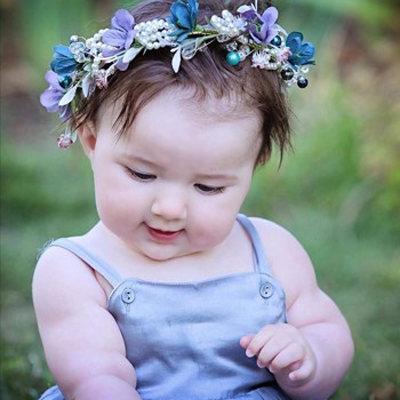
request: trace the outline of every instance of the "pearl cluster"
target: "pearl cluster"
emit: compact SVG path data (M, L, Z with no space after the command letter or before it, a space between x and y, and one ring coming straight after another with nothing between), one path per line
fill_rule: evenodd
M241 19L242 18L235 17L227 10L222 10L222 17L214 15L211 17L210 24L219 32L221 36L227 36L227 40L234 37L238 36L241 32L245 30L246 22Z
M175 42L175 38L168 36L177 28L172 24L170 24L164 20L160 19L156 19L154 20L140 23L136 25L134 29L136 32L135 40L136 40L149 50L167 46L173 46Z
M249 54L251 53L251 49L249 45L248 44L250 43L248 38L244 36L240 36L236 41L230 43L225 46L226 50L232 52L237 52L240 62L244 61Z
M90 55L96 57L102 57L102 51L107 50L115 50L114 46L105 45L101 40L103 35L108 29L102 29L92 37L88 39L83 42L79 41L79 37L76 35L71 36L70 41L71 42L69 48L71 52L75 56L75 60L80 63L83 63L87 61L87 56Z
M108 77L113 74L116 70L115 64L112 64L108 69L103 69L103 63L108 60L104 58L102 52L105 50L116 50L115 47L102 43L102 36L108 29L102 29L92 37L86 40L80 41L80 38L76 35L71 36L69 49L77 62L87 64L83 67L83 71L88 72L93 79L89 86L88 93L89 94L95 90L94 84L101 89L107 86ZM83 75L76 70L72 75L74 81Z
M249 45L247 44L248 42L247 38L245 38L246 40L244 41L240 41L243 43L239 43L236 41L230 43L225 46L226 50L230 52L237 52L240 60L240 62L244 61L249 54L251 53L251 49Z
M80 41L79 40L78 36L75 35L71 37L71 42L69 48L69 49L74 56L74 59L79 63L83 63L87 60L86 53L86 48L85 43L84 43Z

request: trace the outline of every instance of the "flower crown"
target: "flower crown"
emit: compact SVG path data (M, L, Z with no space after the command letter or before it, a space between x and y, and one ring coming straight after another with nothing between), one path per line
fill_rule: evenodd
M141 53L169 46L174 54L172 60L172 69L178 73L182 59L189 60L213 42L218 41L227 50L226 61L233 67L251 56L252 67L276 71L283 82L289 86L294 84L303 89L309 84L304 75L309 71L308 64L316 64L312 59L315 52L314 46L308 42L303 42L303 35L299 32L288 33L277 23L278 13L276 7L269 7L260 15L255 5L243 5L237 9L237 16L226 10L219 16L213 15L206 25L198 25L198 0L176 0L170 8L170 17L166 19L156 19L136 24L133 16L125 9L118 10L112 19L110 28L100 30L92 37L88 39L75 35L71 36L69 46L58 45L54 47L54 59L50 64L51 70L47 72L45 78L50 86L41 96L41 104L50 112L59 112L61 121L66 121L72 116L74 99L79 97L88 98L97 88L102 89L107 87L109 78L118 70L125 71L133 60ZM69 131L58 138L59 148L68 148L75 140L74 135Z

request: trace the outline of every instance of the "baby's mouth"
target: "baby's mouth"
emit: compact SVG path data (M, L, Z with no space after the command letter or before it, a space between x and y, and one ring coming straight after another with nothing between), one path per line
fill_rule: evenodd
M154 228L148 225L147 224L147 228L150 234L154 239L159 240L171 240L177 238L183 231L183 229L175 231L166 231Z

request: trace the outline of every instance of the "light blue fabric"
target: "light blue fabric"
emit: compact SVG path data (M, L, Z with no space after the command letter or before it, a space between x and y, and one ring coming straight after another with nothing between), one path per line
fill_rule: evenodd
M249 359L239 344L240 338L250 332L256 332L265 325L286 322L284 290L271 275L261 241L251 221L245 215L239 215L238 219L248 234L253 246L254 272L237 274L216 279L186 283L167 283L151 282L135 278L121 279L112 267L88 252L72 240L60 239L53 242L48 246L58 246L68 249L105 277L113 287L109 302L109 310L116 320L126 344L127 357L134 366L137 374L137 390L144 400L283 400L289 399L277 386L273 376L268 370L257 367L255 358ZM65 400L56 386L47 390L40 400Z

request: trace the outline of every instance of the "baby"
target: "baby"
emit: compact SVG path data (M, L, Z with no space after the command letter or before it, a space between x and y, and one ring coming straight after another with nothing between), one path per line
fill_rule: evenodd
M73 35L69 46L55 46L55 57L46 76L50 86L40 98L47 111L58 111L69 127L58 140L59 147L66 148L78 138L92 166L99 223L83 235L55 240L46 247L38 262L33 279L33 300L47 361L57 384L42 395L41 400L188 400L325 399L337 389L353 358L353 345L348 325L333 301L319 289L312 265L304 249L290 233L271 221L238 214L251 185L254 169L269 160L274 143L282 153L290 144L288 112L284 94L285 85L307 86L306 74L315 49L298 31L288 34L277 24L278 10L231 2L227 6L217 1L154 0L116 13L109 29L103 29L88 40Z

